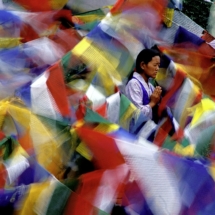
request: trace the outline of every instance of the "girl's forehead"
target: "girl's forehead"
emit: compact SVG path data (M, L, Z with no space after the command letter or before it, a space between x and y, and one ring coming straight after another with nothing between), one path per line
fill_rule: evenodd
M158 56L154 56L150 62L160 62L160 57Z

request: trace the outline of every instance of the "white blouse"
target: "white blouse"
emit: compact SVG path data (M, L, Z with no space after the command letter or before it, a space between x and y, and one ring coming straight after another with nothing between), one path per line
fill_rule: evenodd
M128 82L125 88L125 94L130 101L138 108L142 111L143 114L151 119L152 119L152 108L148 105L143 105L142 100L143 102L143 95L144 97L140 83L139 84L138 79L142 84L144 87L149 97L150 97L154 90L154 86L150 83L148 82L147 84L145 81L139 73L135 72L134 71L133 77L135 77L136 79L132 79Z

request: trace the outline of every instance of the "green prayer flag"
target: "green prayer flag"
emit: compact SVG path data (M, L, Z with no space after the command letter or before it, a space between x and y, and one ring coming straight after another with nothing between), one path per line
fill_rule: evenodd
M95 122L100 123L111 124L113 124L101 116L97 113L88 108L86 110L86 114L84 118L85 121L88 122Z

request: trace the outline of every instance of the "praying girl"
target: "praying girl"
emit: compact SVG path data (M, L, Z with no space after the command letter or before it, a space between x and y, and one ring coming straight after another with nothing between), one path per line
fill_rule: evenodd
M160 63L160 54L157 50L151 49L143 49L138 55L136 59L136 70L133 74L131 78L128 82L125 89L125 94L134 105L141 110L144 115L155 121L157 121L156 117L157 113L154 113L157 111L156 107L159 102L160 102L162 90L160 86L158 86L154 87L150 82L150 78L154 79L156 76L159 69Z

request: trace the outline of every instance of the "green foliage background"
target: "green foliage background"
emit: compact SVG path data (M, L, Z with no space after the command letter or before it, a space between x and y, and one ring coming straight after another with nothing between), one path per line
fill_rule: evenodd
M202 28L207 29L207 23L210 12L211 3L207 2L206 2L203 0L183 0L183 7L182 12L188 16L191 19L201 26Z

